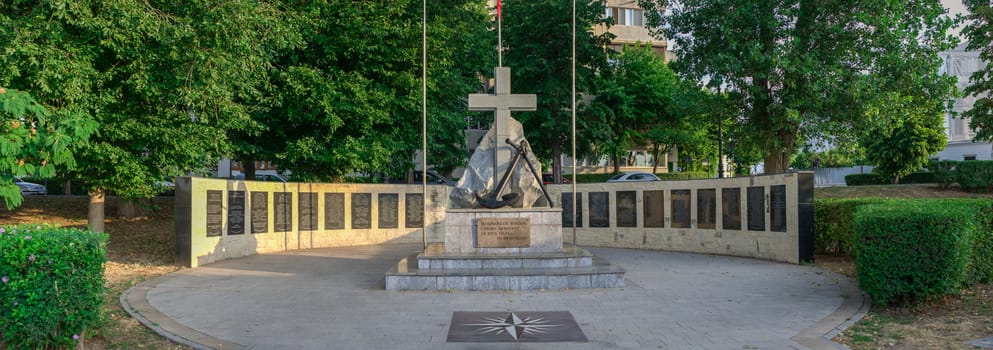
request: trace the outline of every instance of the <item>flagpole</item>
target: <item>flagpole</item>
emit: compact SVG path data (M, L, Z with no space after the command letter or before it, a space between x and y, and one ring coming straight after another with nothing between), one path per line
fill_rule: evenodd
M498 67L503 67L502 62L502 54L503 50L502 41L502 5L500 0L497 0L496 8L498 17Z
M576 165L578 161L576 153L576 61L576 1L572 0L572 78L571 109L572 155L572 217L573 221L572 226L572 242L574 246L578 245L577 240L577 207L578 203L577 194L577 170Z
M427 44L426 35L427 31L426 16L426 0L422 0L422 95L422 206L421 204L422 212L422 245L426 252L427 241L426 239L427 219L427 172L427 137L426 124L427 115L426 100L427 56Z

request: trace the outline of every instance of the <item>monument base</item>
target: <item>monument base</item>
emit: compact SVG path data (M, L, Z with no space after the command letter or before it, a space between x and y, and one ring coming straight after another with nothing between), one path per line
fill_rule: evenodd
M561 253L563 246L561 223L562 208L503 208L490 210L466 209L446 209L444 252L449 254L474 255L494 255L532 253ZM502 247L486 247L481 245L479 225L480 219L488 220L493 219L527 219L530 223L530 244L524 247L516 247L509 245Z
M624 270L604 259L594 256L588 250L568 245L556 253L478 254L463 255L445 252L443 244L431 244L425 253L413 254L403 259L386 273L386 290L456 291L545 290L603 288L624 288Z

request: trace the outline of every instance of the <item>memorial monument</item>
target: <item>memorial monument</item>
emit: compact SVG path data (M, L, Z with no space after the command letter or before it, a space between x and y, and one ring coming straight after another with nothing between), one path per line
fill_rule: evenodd
M540 164L531 152L520 123L511 117L511 111L535 111L537 99L536 95L517 95L510 92L510 68L497 66L494 70L495 85L494 94L473 94L469 96L469 109L473 111L494 111L495 121L470 159L465 173L451 193L445 219L445 243L430 244L425 251L405 258L386 274L386 290L521 290L599 288L618 288L624 286L624 270L576 246L564 246L562 236L562 209L553 207L553 202L542 184Z

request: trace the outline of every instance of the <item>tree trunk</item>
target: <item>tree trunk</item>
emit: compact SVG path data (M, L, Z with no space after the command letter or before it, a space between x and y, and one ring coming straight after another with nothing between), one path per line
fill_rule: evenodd
M255 159L250 157L246 157L240 160L242 167L242 173L245 175L244 178L246 180L254 181L256 176Z
M138 217L145 216L149 213L144 206L140 205L145 201L147 205L147 200L143 199L121 199L118 209L118 216L126 218L134 218Z
M620 173L620 163L621 159L619 155L615 153L611 155L612 161L613 170L612 173L615 174Z
M789 157L789 153L781 150L774 150L765 158L764 169L764 174L777 174L786 173L788 169Z
M64 180L63 187L63 194L68 196L72 194L71 191L71 180L67 178L67 179Z
M561 147L557 142L552 145L552 173L554 181L553 182L557 184L562 182L560 180L562 176ZM539 178L538 181L542 181L544 180ZM574 158L574 165L576 161Z
M105 232L105 192L101 189L93 189L90 193L88 212L88 227L91 232Z

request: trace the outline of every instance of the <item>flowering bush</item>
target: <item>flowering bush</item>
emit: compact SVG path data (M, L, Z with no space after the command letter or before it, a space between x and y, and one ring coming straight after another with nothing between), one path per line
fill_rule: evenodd
M32 224L33 225L0 226L0 346L15 349L54 348L70 347L81 339L86 328L94 328L100 317L104 288L103 264L106 260L106 249L107 235L74 229Z

